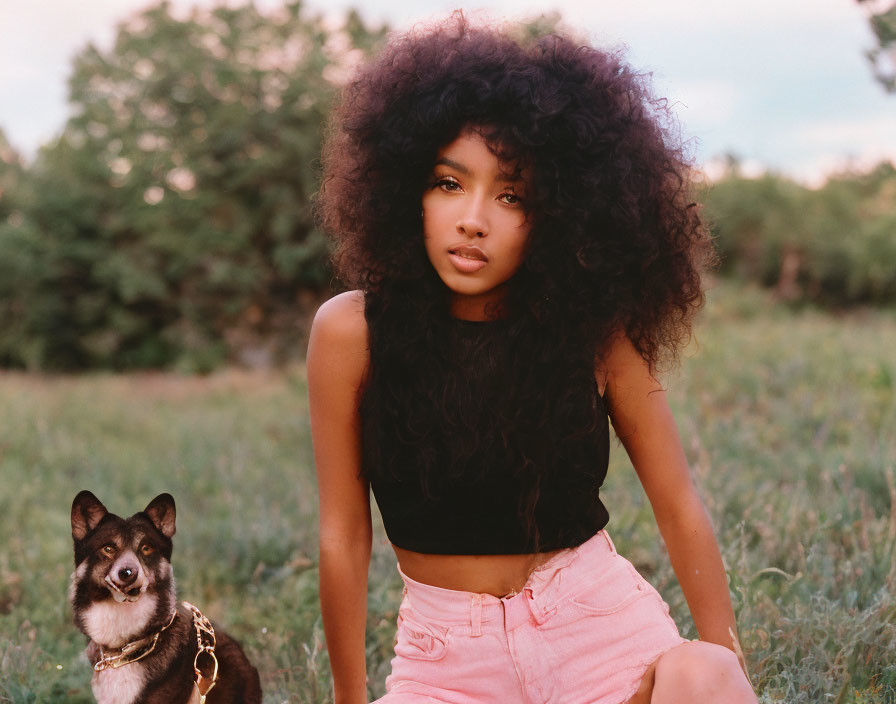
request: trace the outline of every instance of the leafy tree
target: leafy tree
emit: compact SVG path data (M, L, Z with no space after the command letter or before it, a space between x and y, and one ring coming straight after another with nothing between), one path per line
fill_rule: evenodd
M23 161L21 156L17 153L9 142L3 130L0 128L0 222L5 222L13 214L13 204L11 200L11 193L15 191L22 176L23 168Z
M875 36L877 43L876 47L866 52L875 76L888 92L896 92L896 2L888 8L877 12L872 12L869 19L871 28ZM868 5L874 4L876 0L858 0L858 2Z
M40 308L39 294L34 285L44 268L44 252L41 247L41 237L30 214L34 199L34 195L29 172L24 166L23 158L11 147L4 134L0 130L0 366L27 365L40 356L41 335L37 332L42 322L33 318L34 309Z
M173 16L166 1L121 23L114 47L106 53L89 44L75 59L68 90L74 113L59 140L40 151L22 194L26 221L0 232L0 252L29 239L18 265L19 298L30 301L14 322L0 322L0 339L17 328L21 345L8 344L0 362L52 368L179 366L199 369L213 366L237 348L297 325L295 312L302 297L327 288L326 242L313 223L309 201L316 188L321 131L335 85L347 75L348 68L381 42L386 28L368 29L354 12L339 27L307 12L295 0L271 15L261 14L252 4L195 11L184 20Z
M794 259L803 259L807 235L802 215L805 204L805 190L797 184L768 172L756 180L742 176L738 162L730 163L727 177L712 185L704 197L716 237L723 271L768 286L776 286L788 296L792 288L790 273Z

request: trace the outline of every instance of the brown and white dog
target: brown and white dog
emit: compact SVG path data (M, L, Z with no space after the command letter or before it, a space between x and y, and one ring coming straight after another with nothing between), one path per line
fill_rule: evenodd
M168 494L160 494L142 511L126 519L111 514L90 491L81 491L74 499L70 513L76 570L73 576L70 596L76 624L89 639L87 657L94 666L92 689L98 704L183 704L200 699L194 661L207 679L200 684L208 688L212 675L207 672L217 660L218 672L213 686L204 692L207 704L259 704L262 700L259 676L236 641L216 629L212 637L195 623L205 623L194 607L177 602L171 561L172 539L175 532L175 500ZM196 661L200 643L208 644L214 637L214 659L204 651Z

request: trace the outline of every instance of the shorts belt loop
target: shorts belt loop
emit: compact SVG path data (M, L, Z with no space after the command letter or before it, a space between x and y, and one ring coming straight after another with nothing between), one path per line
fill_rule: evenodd
M607 542L612 554L616 556L617 552L615 546L606 530L601 530L601 532L605 538Z
M527 602L532 617L539 626L544 624L555 609L547 612L540 602L535 599L537 599L531 590L526 590Z
M471 598L471 623L472 631L471 635L474 637L478 637L482 635L481 625L482 603L482 594L473 594Z

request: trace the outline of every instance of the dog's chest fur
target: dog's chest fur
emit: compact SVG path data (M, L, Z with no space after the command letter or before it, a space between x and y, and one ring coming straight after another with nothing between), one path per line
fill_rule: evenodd
M145 629L156 610L158 602L157 596L151 594L144 597L134 604L117 604L110 600L90 605L80 616L86 634L94 641L111 648L120 648L131 638Z
M192 625L181 615L164 632L155 649L145 658L116 668L110 667L93 674L91 682L92 691L98 704L140 704L147 701L148 689L155 690L161 679L174 690L181 691L189 682L188 674L192 669L172 668L172 664L178 661L192 662L190 653L182 647L189 643ZM101 659L101 647L94 641L90 641L86 652L89 662L96 663ZM149 697L154 703L167 700ZM176 702L187 701L178 697L170 701ZM181 680L187 676L187 683Z
M108 647L117 648L123 646L132 634L138 633L146 627L156 609L158 601L156 595L147 595L134 604L121 605L110 601L98 602L88 607L80 616L85 632L92 638L91 649L96 660L100 659L100 650L96 643L105 643ZM142 663L132 663L119 668L110 668L94 673L91 683L92 691L98 704L135 704L147 681L147 672Z
M108 669L95 673L91 682L92 690L98 704L134 704L146 684L145 669L138 662L118 669Z

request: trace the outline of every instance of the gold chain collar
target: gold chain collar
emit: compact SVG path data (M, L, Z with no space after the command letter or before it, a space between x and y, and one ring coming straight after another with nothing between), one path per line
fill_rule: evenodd
M184 601L182 605L190 611L196 632L198 649L194 661L195 684L199 697L200 704L205 704L207 694L215 686L218 675L218 662L215 654L216 640L214 628L209 620L196 606ZM115 669L139 661L153 652L162 633L171 626L177 614L176 608L168 623L156 633L125 645L114 655L106 655L101 645L100 648L101 659L94 665L94 671L100 672L111 667ZM203 673L200 660L203 656L208 659L207 666L212 674L207 678Z
M216 640L214 628L208 618L202 614L198 608L187 602L182 603L192 614L194 627L196 631L198 649L194 661L195 685L199 695L199 704L205 704L208 692L215 686L218 675L218 662L214 652L216 644ZM208 660L207 664L211 672L210 678L204 675L200 666L200 660L204 655Z
M139 661L153 652L160 636L173 622L177 613L175 609L166 625L154 634L132 642L128 643L118 650L118 654L106 655L102 645L100 645L100 659L94 666L94 672L100 672L111 667L115 669Z

